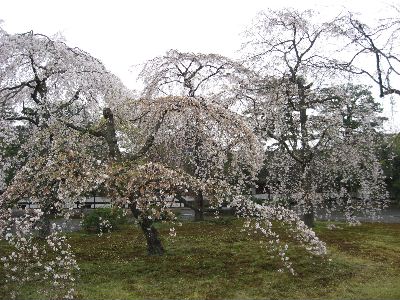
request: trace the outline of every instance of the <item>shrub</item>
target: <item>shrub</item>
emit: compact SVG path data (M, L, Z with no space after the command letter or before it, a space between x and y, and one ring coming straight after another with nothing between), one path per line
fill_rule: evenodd
M112 231L118 229L118 225L122 224L126 222L126 217L122 209L118 208L99 208L92 210L89 214L85 215L82 221L82 226L86 231L91 232L100 233Z

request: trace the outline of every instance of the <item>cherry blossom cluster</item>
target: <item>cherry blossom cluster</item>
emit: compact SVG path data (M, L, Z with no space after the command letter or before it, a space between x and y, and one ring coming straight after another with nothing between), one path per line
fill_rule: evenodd
M12 247L10 255L0 258L6 271L6 282L10 291L10 295L13 299L18 298L18 291L20 287L30 282L39 283L37 292L47 294L50 299L73 299L75 292L75 287L76 273L79 269L73 253L70 246L66 240L65 236L60 234L61 228L54 225L52 229L52 233L43 240L37 238L35 234L35 224L40 221L41 216L43 212L39 210L32 210L21 217L9 219L10 221L7 226L2 228L4 238ZM52 287L49 289L44 287Z

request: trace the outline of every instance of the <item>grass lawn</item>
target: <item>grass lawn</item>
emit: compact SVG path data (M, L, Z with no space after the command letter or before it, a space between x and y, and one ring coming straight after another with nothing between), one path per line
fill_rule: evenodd
M250 236L240 231L242 225L240 220L232 219L225 219L221 221L189 222L177 228L177 236L173 238L168 236L169 227L160 224L159 226L167 252L164 257L147 257L144 238L141 232L133 225L126 225L121 230L99 237L95 235L81 232L70 234L70 242L74 249L81 269L77 287L77 299L288 299L400 299L400 224L366 224L356 227L339 224L342 229L328 230L325 223L317 223L316 232L328 244L329 254L325 259L312 257L299 247L291 244L289 253L297 275L277 272L280 267L279 263L260 247L258 236ZM25 286L21 291L20 299L44 298L34 292L35 287ZM6 299L3 271L0 265L0 299ZM7 250L4 246L0 248L0 256L4 255Z

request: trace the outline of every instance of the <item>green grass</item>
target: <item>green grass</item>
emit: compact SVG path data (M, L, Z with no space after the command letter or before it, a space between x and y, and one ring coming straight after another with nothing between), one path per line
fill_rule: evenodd
M160 230L167 253L162 257L147 257L143 234L133 225L126 225L120 230L100 237L82 232L70 234L70 242L73 247L81 269L77 287L77 299L286 299L400 299L400 224L366 224L356 227L339 224L342 229L328 230L325 223L318 223L315 229L320 237L328 244L329 254L325 259L312 257L299 247L291 245L289 254L297 274L279 273L280 264L259 246L259 236L251 236L239 231L242 227L240 220L228 219L224 222L208 221L194 223L189 221L177 229L177 235L174 239L168 236L169 226L159 225ZM44 297L34 293L35 286L25 286L21 291L21 299ZM0 298L6 299L3 280L0 276ZM3 246L0 250L0 256L4 255L9 249Z

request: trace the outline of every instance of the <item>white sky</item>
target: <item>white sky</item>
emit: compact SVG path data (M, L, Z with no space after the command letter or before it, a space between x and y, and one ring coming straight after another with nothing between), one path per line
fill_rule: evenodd
M0 17L4 22L1 26L10 33L33 31L51 36L59 32L65 37L69 45L81 48L100 60L130 88L136 88L136 75L130 71L132 66L142 63L149 59L163 54L170 49L192 52L217 53L231 57L234 57L241 44L240 34L251 22L258 11L270 8L292 7L302 9L310 8L320 11L323 16L333 16L346 9L362 13L366 20L388 15L387 5L394 2L390 0L274 0L244 0L240 1L230 0L129 0L98 1L90 0L1 0ZM387 114L390 114L390 105L386 105ZM396 120L396 124L400 124L400 120ZM400 125L394 125L399 129Z

